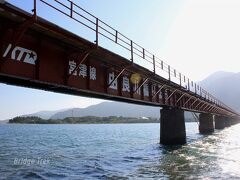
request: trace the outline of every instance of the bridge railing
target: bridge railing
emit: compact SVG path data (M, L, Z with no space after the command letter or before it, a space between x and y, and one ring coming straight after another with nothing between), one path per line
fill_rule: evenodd
M186 76L175 69L166 63L160 58L159 58L152 53L133 41L129 38L120 32L84 9L75 3L69 0L34 0L34 7L33 12L36 19L37 17L37 2L39 1L72 19L95 33L95 43L98 47L100 38L98 37L101 36L114 43L118 45L128 51L130 55L130 61L135 64L135 57L142 58L143 62L150 63L152 67L151 70L154 73L168 80L177 84L182 88L183 88L216 105L228 109L230 108L214 97L201 87L192 81Z

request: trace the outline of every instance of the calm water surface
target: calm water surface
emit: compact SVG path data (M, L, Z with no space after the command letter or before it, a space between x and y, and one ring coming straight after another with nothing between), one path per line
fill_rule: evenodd
M167 147L159 144L159 124L111 124L89 125L0 125L0 179L107 179L184 179L210 179L214 178L225 179L240 179L240 125L236 125L216 132L212 135L205 136L198 134L197 123L186 123L188 144L183 146Z

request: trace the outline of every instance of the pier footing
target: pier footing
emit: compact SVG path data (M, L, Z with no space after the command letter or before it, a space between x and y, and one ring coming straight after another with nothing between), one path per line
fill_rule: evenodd
M214 132L213 116L213 115L205 113L200 113L199 118L199 132L202 134L206 134Z
M232 124L232 118L228 117L227 117L225 121L225 127L230 127Z
M186 142L186 133L184 117L184 111L180 109L176 108L165 107L160 110L161 115L160 120L160 143L166 145L178 145L185 144Z
M233 117L232 120L231 124L234 125L235 125L239 123L239 119Z
M218 116L216 115L214 119L215 121L215 129L224 129L226 126L226 122L225 124L226 118L227 117L222 116Z

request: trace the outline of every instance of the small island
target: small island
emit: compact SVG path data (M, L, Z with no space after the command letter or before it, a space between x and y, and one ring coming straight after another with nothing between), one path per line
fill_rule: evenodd
M134 117L124 117L118 116L120 117L115 116L103 117L90 116L78 117L69 117L62 119L47 119L49 120L44 119L34 116L31 116L27 117L16 117L12 119L9 120L9 123L31 124L107 124L126 123L159 123L159 119L155 118L147 117L138 117L140 118Z

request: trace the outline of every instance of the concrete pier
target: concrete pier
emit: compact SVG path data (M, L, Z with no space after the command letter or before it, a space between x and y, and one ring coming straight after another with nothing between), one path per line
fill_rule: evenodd
M235 125L239 123L239 119L235 118L236 117L233 117L231 123L233 125Z
M213 119L213 115L205 113L200 113L199 118L199 132L202 134L206 134L214 132L214 126Z
M232 124L232 118L228 117L226 117L225 122L225 127L230 127Z
M178 145L185 144L186 142L186 134L184 116L184 111L177 108L165 107L160 110L161 115L160 120L160 143L166 145Z
M227 118L223 116L217 116L216 114L214 118L215 122L215 129L224 129L226 126L226 122L224 122L228 119Z

